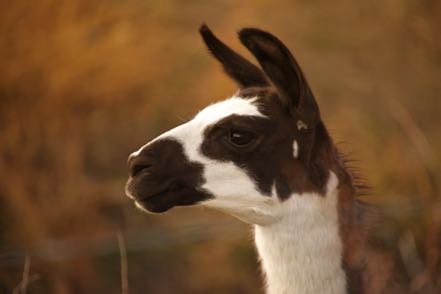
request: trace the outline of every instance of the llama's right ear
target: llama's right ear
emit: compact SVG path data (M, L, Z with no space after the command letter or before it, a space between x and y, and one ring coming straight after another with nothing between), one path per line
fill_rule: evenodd
M313 124L317 122L319 118L319 112L317 104L310 88L297 62L287 47L278 39L270 33L254 28L246 28L239 31L239 37L242 43L251 51L258 61L265 73L276 87L284 104L288 107L290 111L294 111L302 115L308 122Z
M203 23L199 31L206 45L214 57L219 60L227 74L238 84L240 88L244 88L256 86L265 86L269 85L265 75L260 68L250 62L230 48L216 37L208 27Z

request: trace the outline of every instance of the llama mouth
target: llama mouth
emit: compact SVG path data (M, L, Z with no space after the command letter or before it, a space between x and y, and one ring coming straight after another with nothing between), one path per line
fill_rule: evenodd
M125 189L125 194L130 198L135 201L142 202L146 201L150 198L155 198L162 194L167 192L173 187L169 182L165 182L160 184L155 183L146 179L146 177L139 176L137 177L130 177L126 184Z
M170 189L166 189L162 191L161 192L152 194L142 197L138 199L135 200L138 202L143 202L154 201L158 199L162 196L170 191Z
M140 208L149 212L154 213L162 213L167 211L175 206L179 205L178 202L179 198L179 194L183 194L177 191L173 191L169 188L158 193L152 194L135 200L135 205Z
M146 211L153 213L160 213L165 212L176 206L188 206L197 204L205 200L212 198L212 195L211 195L205 191L185 186L180 186L178 187L170 187L158 193L148 195L143 197L135 198L135 202L136 206Z
M156 202L160 201L163 196L169 193L172 189L171 187L167 187L160 189L155 189L151 191L147 191L144 189L139 189L136 185L132 185L129 182L126 188L126 195L137 203L140 204L152 202Z

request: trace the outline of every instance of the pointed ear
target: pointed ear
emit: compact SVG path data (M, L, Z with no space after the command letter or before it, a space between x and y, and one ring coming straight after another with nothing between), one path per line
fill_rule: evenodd
M287 47L278 39L270 33L258 29L250 28L246 28L239 31L239 37L242 43L252 52L271 81L276 87L285 105L289 107L290 111L294 110L301 114L311 123L317 122L319 117L319 112L317 104L310 88L297 62Z
M265 75L260 68L250 62L234 51L217 38L205 24L203 24L199 31L206 45L214 57L222 64L225 71L239 86L241 88L256 86L265 86L269 85Z

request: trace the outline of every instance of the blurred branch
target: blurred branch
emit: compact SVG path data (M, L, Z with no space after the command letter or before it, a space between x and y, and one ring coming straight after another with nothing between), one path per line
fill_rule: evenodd
M121 231L118 231L116 235L117 235L118 245L120 254L121 270L121 286L122 294L127 294L129 293L128 282L128 268L127 255L124 237Z
M39 278L40 280L40 275L38 274L34 274L29 277L27 281L27 285L28 285L33 282L38 280ZM23 286L23 281L21 281L14 289L12 293L15 294L20 294L24 292L20 292Z
M30 266L31 262L31 258L29 254L26 254L24 266L22 280L21 287L21 294L26 294L27 287L29 279Z
M20 293L21 294L26 294L27 290L27 287L29 283L38 279L39 275L38 274L34 275L30 278L29 275L30 272L31 258L29 254L26 254L25 257L23 271L22 280L17 286L12 293L16 294Z

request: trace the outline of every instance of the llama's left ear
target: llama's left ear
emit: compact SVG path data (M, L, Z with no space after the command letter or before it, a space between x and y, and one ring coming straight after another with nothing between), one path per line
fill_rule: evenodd
M207 26L204 24L200 27L199 31L206 45L212 54L222 65L226 73L238 84L240 88L269 86L269 84L262 70L252 63L237 53L217 38Z
M299 113L309 123L315 124L319 118L319 109L311 90L297 62L289 50L278 38L267 32L258 29L250 28L246 28L239 31L239 37L242 43L251 51L258 61L266 74L277 89L285 105L292 111Z

